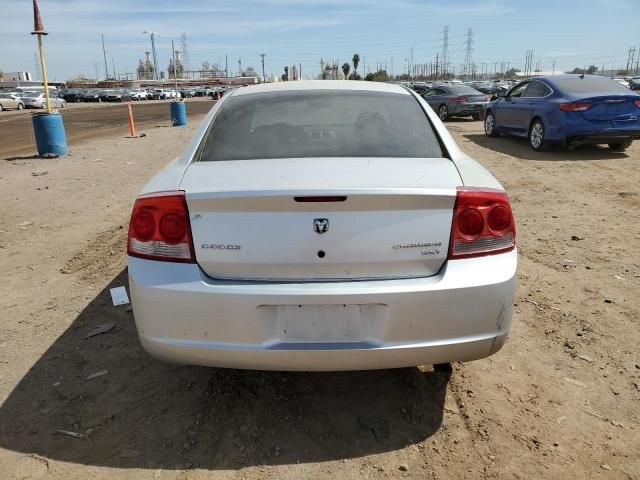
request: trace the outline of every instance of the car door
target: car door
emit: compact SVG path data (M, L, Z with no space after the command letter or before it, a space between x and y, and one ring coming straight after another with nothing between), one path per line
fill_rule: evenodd
M503 100L499 104L496 109L496 126L502 130L515 133L517 130L514 114L520 106L521 97L530 82L526 81L518 84L510 90L507 93Z
M513 119L513 124L515 131L522 133L528 133L530 123L535 113L540 107L543 102L545 97L553 92L544 82L537 80L531 80L520 98L514 100L514 105L512 109Z
M444 97L449 93L446 89L440 87L436 87L429 90L422 95L425 100L437 114L438 107L445 101Z

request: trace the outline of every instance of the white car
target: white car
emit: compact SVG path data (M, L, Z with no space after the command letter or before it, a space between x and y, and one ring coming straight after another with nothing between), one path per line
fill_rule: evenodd
M130 91L131 99L135 101L146 100L148 95L146 90L141 88L139 89L135 89Z
M20 98L26 108L46 108L46 100L44 92L35 92L31 93L28 93L24 96ZM66 108L66 102L63 98L58 98L55 93L50 93L50 103L52 108Z
M177 363L266 370L350 370L401 367L473 360L495 354L505 342L511 323L517 261L514 220L506 193L498 181L478 163L463 153L430 107L416 94L394 84L351 81L309 81L264 84L233 90L213 106L182 155L148 182L135 202L128 232L128 274L136 325L142 345L154 357Z

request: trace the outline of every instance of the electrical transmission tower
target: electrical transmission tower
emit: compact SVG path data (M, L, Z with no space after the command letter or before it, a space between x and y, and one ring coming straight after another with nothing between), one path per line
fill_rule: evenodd
M442 51L441 56L442 67L441 69L442 75L446 75L448 70L449 38L449 25L444 26L443 37Z
M464 61L464 72L465 76L469 77L471 75L473 62L472 58L473 48L473 32L471 28L468 28L467 34L466 45L466 49Z
M186 33L182 32L180 39L180 47L182 54L182 63L184 71L187 72L191 70L190 66L188 50L187 46L187 42Z

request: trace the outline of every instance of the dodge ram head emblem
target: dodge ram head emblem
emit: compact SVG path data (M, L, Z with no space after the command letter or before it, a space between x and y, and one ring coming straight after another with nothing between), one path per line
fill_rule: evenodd
M317 234L322 234L327 232L329 228L329 220L325 218L317 218L313 220L314 230Z

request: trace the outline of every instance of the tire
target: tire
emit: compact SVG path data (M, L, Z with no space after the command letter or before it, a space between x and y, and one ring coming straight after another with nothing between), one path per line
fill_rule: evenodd
M614 152L622 152L626 150L632 143L632 139L627 139L622 141L614 142L608 144L609 149Z
M441 121L445 121L448 119L449 115L448 107L446 105L442 104L438 109L438 115Z
M533 150L538 152L547 151L550 146L549 142L545 140L545 128L544 123L541 118L536 118L531 124L529 130L528 138L530 146Z
M499 132L496 130L495 123L495 116L493 112L489 111L485 116L484 125L485 135L489 137L495 137L499 136Z
M24 109L24 105L22 103L18 103L17 109L19 110L23 110Z
M1 104L0 105L0 112L4 111L3 110L3 108Z
M64 108L66 107L66 103L67 102L63 101L60 106L60 108Z

